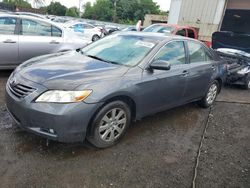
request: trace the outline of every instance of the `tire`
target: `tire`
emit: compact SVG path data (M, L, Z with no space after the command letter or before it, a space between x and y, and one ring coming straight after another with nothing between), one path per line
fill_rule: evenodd
M124 135L131 122L131 111L128 105L125 103L121 101L115 101L109 103L102 108L96 115L93 120L91 125L90 130L87 136L87 140L93 145L98 148L105 148L110 147L118 143L119 141Z
M213 105L213 104L215 101L220 89L220 85L218 81L216 80L214 81L210 84L206 93L204 97L198 102L200 106L204 108L208 108Z
M92 40L93 42L99 40L101 38L97 35L94 35L92 38Z
M243 87L244 89L249 90L250 88L250 74L248 74L245 79L245 83Z

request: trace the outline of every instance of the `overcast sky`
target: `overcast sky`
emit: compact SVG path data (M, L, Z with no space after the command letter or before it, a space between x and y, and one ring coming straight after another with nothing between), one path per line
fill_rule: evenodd
M158 3L159 6L160 4L160 9L165 11L168 10L169 10L171 0L152 0L157 3ZM64 5L68 7L71 7L75 6L79 7L79 0L55 0L53 1L57 1ZM87 2L91 2L92 3L96 1L94 0L81 0L81 3L84 4ZM48 5L52 0L45 0Z

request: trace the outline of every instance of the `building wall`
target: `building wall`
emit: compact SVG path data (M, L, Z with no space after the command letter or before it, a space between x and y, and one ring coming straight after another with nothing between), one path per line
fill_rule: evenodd
M152 24L154 23L152 22L158 22L163 23L163 22L167 23L167 19L168 20L166 15L160 15L150 14L146 14L144 20L143 26L146 27Z
M182 1L183 0L171 0L170 11L169 10L168 23L171 24L178 24L178 23L180 12Z
M199 36L200 40L202 40L211 41L211 37L213 32L217 31L219 27L223 16L226 3L226 0L184 0L181 5L178 23L180 25L186 25L194 27L199 28Z
M227 7L227 9L239 9L246 10L250 10L250 0L228 0Z

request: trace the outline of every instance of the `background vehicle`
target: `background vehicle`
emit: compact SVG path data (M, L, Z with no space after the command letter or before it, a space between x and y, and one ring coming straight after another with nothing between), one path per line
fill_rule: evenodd
M250 46L249 48L250 40L250 34L246 34L230 32L215 32L212 37L212 48L216 50L219 56L223 58L227 63L228 70L227 77L227 83L230 84L234 84L243 86L246 89L250 89Z
M220 90L223 81L224 63L214 52L199 41L177 36L166 36L159 34L132 32L118 32L88 45L79 52L68 52L38 57L28 61L17 68L7 81L6 94L7 107L12 116L22 128L47 138L64 142L72 142L83 141L86 137L95 147L103 148L115 145L125 133L131 121L168 109L191 102L196 101L205 108L211 106ZM26 93L20 92L20 88L25 89Z
M75 21L68 23L65 24L65 28L66 27L70 29L76 33L81 36L83 36L89 39L90 40L95 41L101 38L102 36L102 32L100 28L90 24L83 22L73 22Z
M80 38L72 32L52 22L42 19L36 18L32 16L19 15L9 14L1 14L0 17L0 69L11 68L15 67L19 64L33 57L50 53L60 52L70 50L77 49L82 47L90 42L86 39Z
M169 34L178 35L195 39L198 39L198 33L197 29L196 29L192 27L187 26L183 26L171 24L165 24L161 23L163 24L154 24L150 26L149 26L142 31L146 32L150 32L165 33ZM209 47L211 46L211 42L205 41L201 41L203 42Z

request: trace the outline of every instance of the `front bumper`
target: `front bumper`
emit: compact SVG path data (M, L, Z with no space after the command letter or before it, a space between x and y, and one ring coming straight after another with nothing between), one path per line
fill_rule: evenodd
M6 90L6 105L8 110L12 117L16 122L18 126L28 131L49 139L67 143L78 142L84 141L89 123L92 117L96 111L103 103L87 104L83 102L77 103L66 104L44 103L35 103L34 100L36 98L43 92L47 90L47 88L35 83L28 80L24 80L26 84L33 87L38 89L29 95L22 99L18 99L10 90L7 83Z

